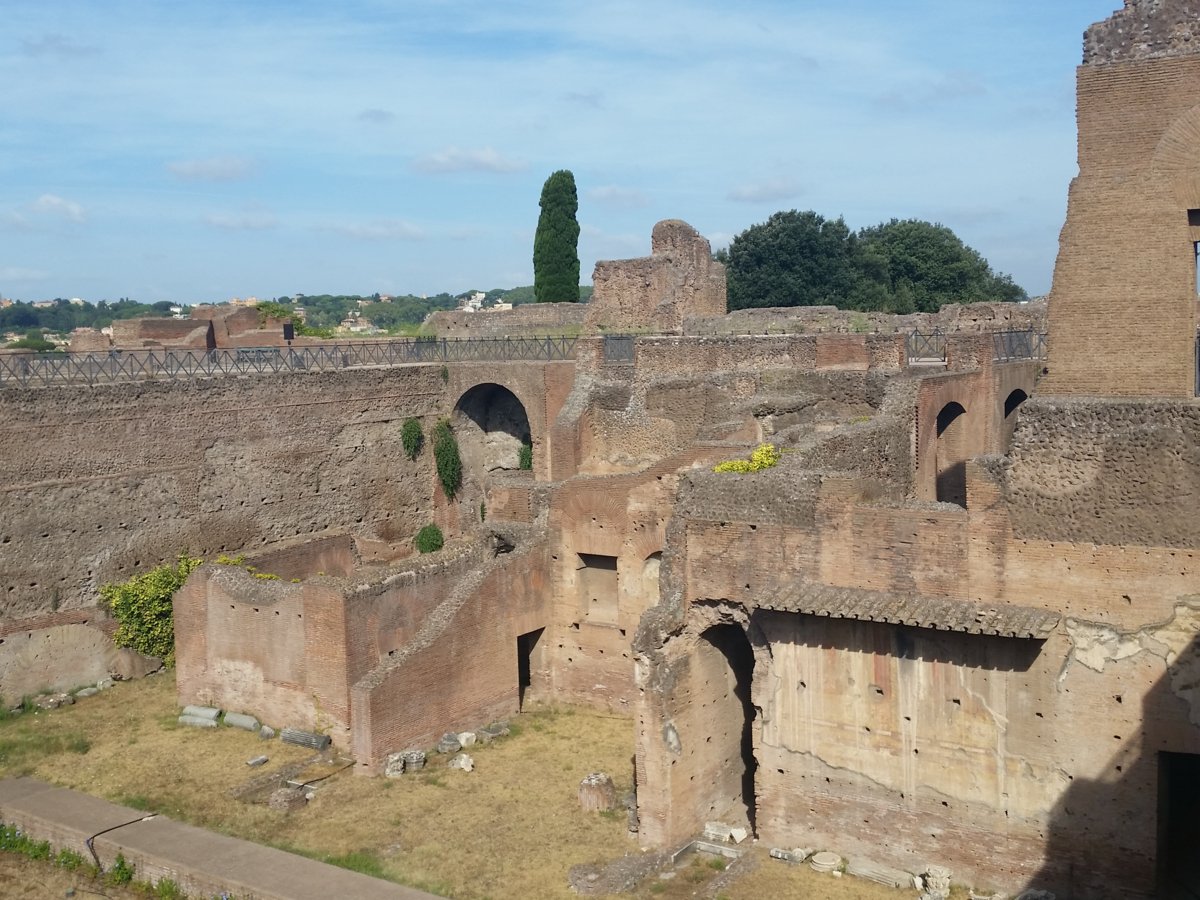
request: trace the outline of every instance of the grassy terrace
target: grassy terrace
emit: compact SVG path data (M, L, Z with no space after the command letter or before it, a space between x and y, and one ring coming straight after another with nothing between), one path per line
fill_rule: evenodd
M541 709L513 718L513 735L470 750L477 764L473 774L447 770L443 758L432 755L425 771L398 779L356 777L348 770L321 783L314 801L290 815L266 807L270 776L293 772L314 758L311 751L226 728L209 731L177 726L173 678L169 674L123 684L59 710L27 713L0 722L0 777L27 775L238 837L274 845L454 898L562 898L578 896L568 888L568 870L577 863L600 863L640 852L626 830L625 814L581 813L577 800L578 782L589 772L602 770L614 775L620 795L631 787L632 721L581 709ZM669 881L650 876L636 890L635 897L723 897L732 900L770 896L844 900L903 897L902 893L847 879L836 879L766 860L764 847L729 871L707 859L689 861ZM0 854L0 886L8 897L63 897L59 872ZM249 769L245 761L264 752L271 757L266 767Z

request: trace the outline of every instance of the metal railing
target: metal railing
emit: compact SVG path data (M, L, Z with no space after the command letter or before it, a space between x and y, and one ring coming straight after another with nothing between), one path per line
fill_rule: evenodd
M1032 330L1007 330L993 333L994 360L999 361L1046 359L1046 334Z
M931 332L912 331L907 335L907 354L909 362L929 362L933 361L944 362L946 358L946 334L936 329Z
M99 384L160 379L179 380L225 376L326 371L360 367L392 366L415 363L491 361L549 361L574 359L575 337L515 337L511 338L415 339L380 342L346 343L292 347L234 348L207 350L113 350L105 352L0 353L0 386L44 386L62 384Z
M1046 334L1031 329L992 331L993 349L993 360L1002 362L1022 360L1046 359ZM937 330L930 332L912 331L907 336L907 355L910 363L945 363L948 334Z

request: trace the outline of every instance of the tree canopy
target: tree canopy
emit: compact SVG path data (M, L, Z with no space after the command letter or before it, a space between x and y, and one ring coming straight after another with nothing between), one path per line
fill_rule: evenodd
M1006 275L995 274L980 253L965 245L949 228L921 220L894 220L853 233L841 218L827 219L815 212L781 211L738 235L718 258L727 265L729 308L831 305L843 308L901 313L935 311L948 303L1021 300L1028 295Z
M580 264L578 254L578 239L580 231L577 219L578 201L574 175L568 170L560 170L551 174L544 184L539 204L541 210L535 236L533 256L535 297L537 302L578 302L579 296Z

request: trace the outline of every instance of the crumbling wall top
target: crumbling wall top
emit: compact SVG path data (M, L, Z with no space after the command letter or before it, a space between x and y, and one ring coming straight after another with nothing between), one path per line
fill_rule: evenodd
M1133 60L1200 55L1200 0L1125 0L1124 7L1105 20L1093 25L1084 33L1083 65L1097 66Z

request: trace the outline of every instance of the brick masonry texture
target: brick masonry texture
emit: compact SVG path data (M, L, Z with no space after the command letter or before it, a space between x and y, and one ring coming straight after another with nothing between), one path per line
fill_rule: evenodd
M467 364L169 385L5 392L0 422L14 451L0 459L5 616L0 647L0 684L45 634L56 655L73 646L99 653L69 628L95 632L95 586L187 549L252 549L256 565L284 576L266 583L237 568L203 565L175 598L180 701L208 701L329 732L365 772L378 772L387 755L514 712L533 698L587 703L633 716L640 842L646 847L682 843L713 819L746 825L768 846L817 846L917 872L944 863L966 885L1014 894L1035 886L1075 898L1152 897L1172 865L1166 760L1200 754L1200 536L1194 523L1200 455L1193 361L1196 303L1189 209L1200 209L1193 136L1200 138L1200 69L1177 40L1157 37L1184 3L1131 3L1090 36L1088 63L1079 70L1080 177L1073 183L1048 312L1050 359L996 362L991 327L1038 324L1039 308L974 308L945 312L946 363L910 365L899 323L812 311L723 316L724 300L706 242L680 221L658 223L650 257L600 264L584 327L639 330L628 357L599 333L579 337L573 363ZM400 421L450 417L464 447L464 484L451 498L435 482L428 454L410 463L398 448ZM751 474L713 473L716 461L745 457L762 440L782 450L777 467ZM411 532L431 520L446 532L447 547L427 558L411 553ZM514 449L529 436L533 469L517 470Z

